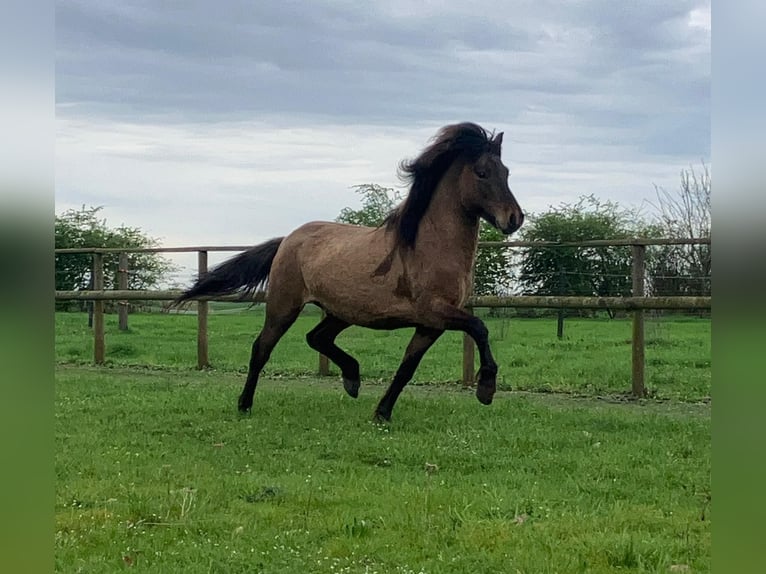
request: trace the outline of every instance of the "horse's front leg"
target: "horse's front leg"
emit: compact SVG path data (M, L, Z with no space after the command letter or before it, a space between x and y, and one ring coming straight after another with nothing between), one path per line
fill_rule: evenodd
M432 307L433 313L432 323L434 327L449 330L456 330L466 332L475 342L479 351L480 365L477 384L476 395L481 404L490 405L496 390L496 378L498 367L493 357L489 344L489 335L487 327L481 319L468 313L464 310L444 302L435 302Z
M430 329L423 327L418 327L406 349L403 359L388 389L376 408L374 419L379 420L390 421L392 410L402 390L411 379L421 360L430 347L437 341L443 331Z

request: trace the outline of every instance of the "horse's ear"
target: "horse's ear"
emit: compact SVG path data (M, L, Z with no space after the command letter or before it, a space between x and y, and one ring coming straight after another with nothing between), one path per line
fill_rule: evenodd
M501 149L503 138L504 132L500 132L491 140L490 145L493 153L499 156L501 153Z

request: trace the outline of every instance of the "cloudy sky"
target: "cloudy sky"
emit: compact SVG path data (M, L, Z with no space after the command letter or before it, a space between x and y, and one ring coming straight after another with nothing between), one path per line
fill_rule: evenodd
M511 171L510 184L523 208L532 212L590 193L631 206L654 199L654 185L676 188L680 170L710 159L710 0L575 1L349 1L192 1L58 0L56 8L56 211L87 205L103 205L108 223L139 226L166 245L250 244L284 234L307 220L334 219L343 207L359 205L351 186L370 182L399 187L396 171L399 160L416 155L440 126L459 121L473 121L505 133L503 156Z

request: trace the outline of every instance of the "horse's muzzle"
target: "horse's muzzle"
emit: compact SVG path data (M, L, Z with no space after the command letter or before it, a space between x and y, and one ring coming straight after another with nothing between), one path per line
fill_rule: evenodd
M516 213L512 213L510 217L506 226L500 228L504 234L509 235L513 233L519 229L522 225L524 220L524 213L520 211Z

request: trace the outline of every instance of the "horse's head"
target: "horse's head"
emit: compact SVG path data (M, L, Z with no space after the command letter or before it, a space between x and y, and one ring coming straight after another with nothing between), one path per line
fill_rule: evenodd
M489 141L488 150L480 155L475 162L467 162L464 166L460 177L461 189L461 200L464 207L469 213L481 217L506 234L511 234L520 228L524 220L524 214L509 187L508 180L509 170L501 160L501 148L503 136L502 131Z

